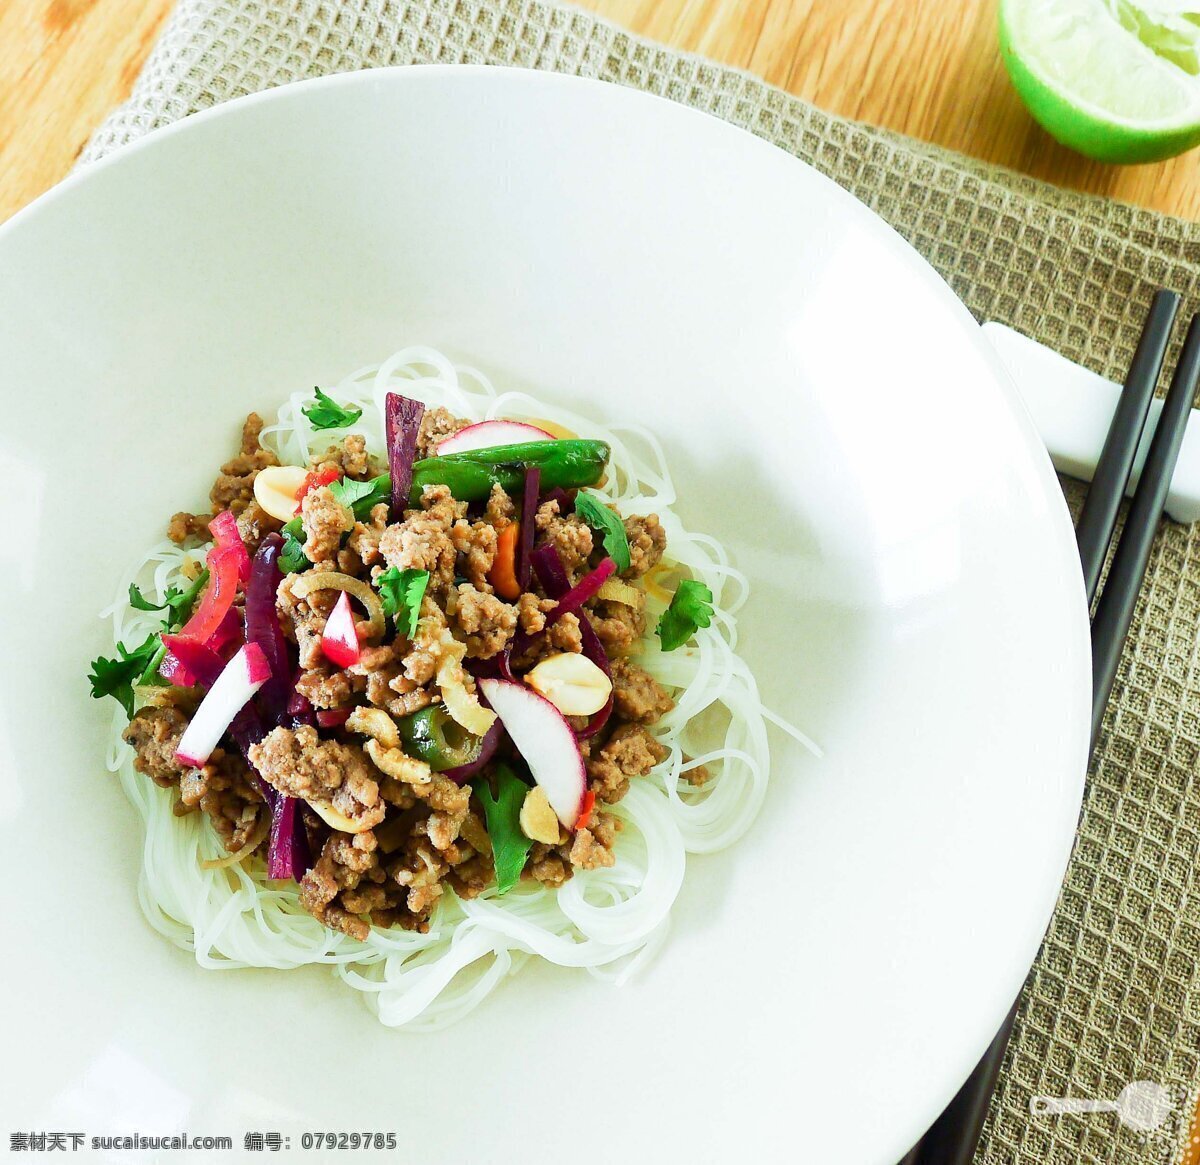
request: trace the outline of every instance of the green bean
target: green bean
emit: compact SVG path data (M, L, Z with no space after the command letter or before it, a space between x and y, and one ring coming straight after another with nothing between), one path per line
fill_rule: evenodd
M608 443L592 440L571 439L533 442L486 448L420 460L414 464L410 504L417 505L427 485L447 484L456 500L481 501L487 499L494 484L500 484L510 494L521 493L526 468L537 466L541 471L541 489L548 490L558 487L569 489L595 485L602 476L610 454Z

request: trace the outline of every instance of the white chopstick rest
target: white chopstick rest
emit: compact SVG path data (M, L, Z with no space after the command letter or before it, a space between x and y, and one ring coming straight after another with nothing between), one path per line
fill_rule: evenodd
M1052 349L1002 324L987 322L982 329L1012 377L1057 470L1070 476L1090 481L1104 443L1122 387L1070 361ZM1174 520L1188 524L1200 519L1200 422L1192 412L1167 501L1166 511ZM1137 483L1162 406L1162 399L1154 400L1131 475L1128 494Z

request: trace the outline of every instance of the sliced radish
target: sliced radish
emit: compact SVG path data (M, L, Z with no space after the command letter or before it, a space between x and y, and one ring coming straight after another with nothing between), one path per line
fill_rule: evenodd
M561 822L569 830L573 829L579 817L586 792L586 771L573 730L553 704L523 684L499 679L479 679L479 687L499 718Z
M199 767L206 763L223 735L239 712L271 676L270 667L263 651L255 642L242 646L223 669L202 700L183 735L176 751L176 758L188 766Z
M436 447L436 454L440 456L478 449L554 439L553 435L545 430L526 423L502 420L490 420L468 426L439 443Z
M361 652L348 592L343 591L327 620L321 639L321 649L326 658L339 667L348 667L359 662Z

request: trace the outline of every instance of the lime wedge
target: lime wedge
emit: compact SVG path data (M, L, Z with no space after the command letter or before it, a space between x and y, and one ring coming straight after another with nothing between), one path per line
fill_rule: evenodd
M1174 156L1200 143L1200 0L1001 0L999 24L1001 52L1015 87L1037 121L1060 142L1090 157L1109 162L1148 162Z

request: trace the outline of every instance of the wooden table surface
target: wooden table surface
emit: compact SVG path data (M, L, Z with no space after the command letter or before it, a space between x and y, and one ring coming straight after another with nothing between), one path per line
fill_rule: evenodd
M1191 218L1200 218L1200 151L1158 165L1124 168L1091 163L1055 144L1031 121L1010 88L996 49L995 0L583 0L584 5L634 30L671 45L742 67L827 109L1013 167L1058 184L1100 193ZM172 0L0 0L0 222L64 176L95 126L127 94L171 7Z

